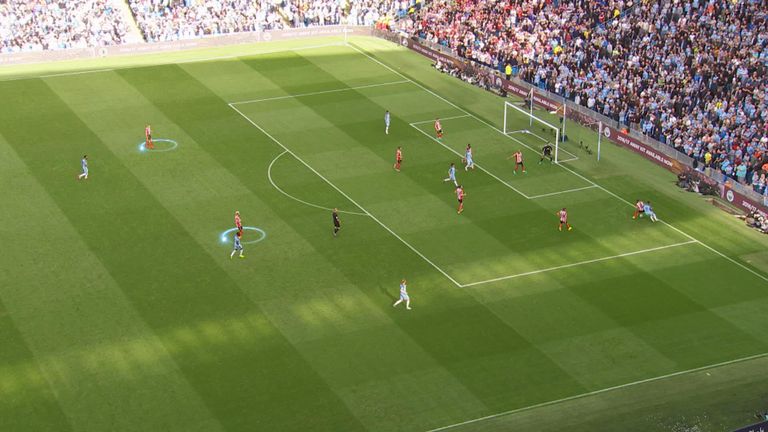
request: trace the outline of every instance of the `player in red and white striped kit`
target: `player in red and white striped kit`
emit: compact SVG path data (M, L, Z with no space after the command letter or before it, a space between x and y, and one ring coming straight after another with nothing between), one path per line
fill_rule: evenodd
M463 204L463 199L466 195L461 185L458 185L455 191L457 196L457 199L459 204L457 212L457 214L461 214L462 213L464 209Z
M436 118L434 125L435 131L438 139L442 138L443 137L443 133L441 124L439 118Z
M145 128L145 148L150 150L155 148L152 139L151 128L149 124L147 124Z
M636 200L635 209L632 219L636 219L644 214L644 202L641 200Z
M566 208L561 208L563 209L556 213L559 217L560 222L558 228L561 232L564 225L566 226L568 231L572 230L572 226L568 223L568 216Z
M239 211L235 211L234 222L237 229L239 233L242 233L243 232L243 228Z
M401 172L400 171L402 160L402 151L400 146L398 146L396 152L396 158L395 163L393 167L397 172Z

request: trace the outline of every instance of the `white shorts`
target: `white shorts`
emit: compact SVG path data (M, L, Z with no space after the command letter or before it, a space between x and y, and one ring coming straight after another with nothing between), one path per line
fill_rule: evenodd
M405 301L409 300L409 296L406 294L401 293L400 296L400 300L404 300Z
M473 159L471 158L466 158L467 167L468 166L473 166Z
M82 170L84 175L88 175L88 168L86 168Z

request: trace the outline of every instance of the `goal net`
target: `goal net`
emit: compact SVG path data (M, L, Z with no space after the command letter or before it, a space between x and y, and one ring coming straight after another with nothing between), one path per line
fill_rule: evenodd
M599 122L588 126L588 129L598 132L596 149L590 149L590 142L594 143L593 137L585 137L582 131L576 131L576 141L570 139L570 134L566 136L567 107L562 105L548 115L544 113L545 118L555 116L551 119L546 119L535 114L533 108L533 95L532 92L522 104L516 104L508 101L504 101L503 133L509 136L521 134L529 139L519 138L528 143L538 151L545 145L550 144L554 149L554 162L559 163L580 159L576 154L582 150L584 154L592 156L594 150L596 150L599 158L601 131L603 125ZM570 142L569 146L565 146L566 141Z

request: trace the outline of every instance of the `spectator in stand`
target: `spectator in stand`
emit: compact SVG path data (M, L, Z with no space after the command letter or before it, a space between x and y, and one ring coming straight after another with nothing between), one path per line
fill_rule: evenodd
M463 57L499 70L509 62L520 78L630 126L681 151L730 177L737 177L747 167L743 179L749 181L756 170L765 175L768 149L768 5L766 0L719 1L715 0L628 0L624 1L552 0L436 0L411 20L412 34L434 43L444 45Z
M68 0L64 1L6 0L0 2L0 53L8 53L76 48L100 47L120 44L125 42L126 26L120 11L113 6L111 0Z
M152 42L187 39L215 35L283 28L283 22L275 5L267 1L237 0L218 1L214 0L129 0L129 5L146 40Z

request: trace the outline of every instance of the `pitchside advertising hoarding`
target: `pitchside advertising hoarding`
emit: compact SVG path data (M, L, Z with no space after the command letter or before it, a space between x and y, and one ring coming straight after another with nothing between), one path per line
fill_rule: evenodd
M675 173L679 173L687 169L680 161L670 157L615 127L603 125L603 136L612 142L630 150L663 167ZM764 215L768 215L768 203L755 201L733 190L728 186L720 188L723 198L740 208L748 212L757 211ZM400 44L432 60L461 66L461 62L454 57L427 47L410 38L401 37ZM507 80L497 75L495 79L495 84L503 89L509 94L523 98L528 98L531 89L513 81ZM556 110L562 106L562 102L545 97L534 92L534 103L539 106L550 111ZM569 111L568 119L589 127L595 123L595 119L578 111Z
M768 421L763 421L765 422L762 422L733 431L734 432L768 432Z

